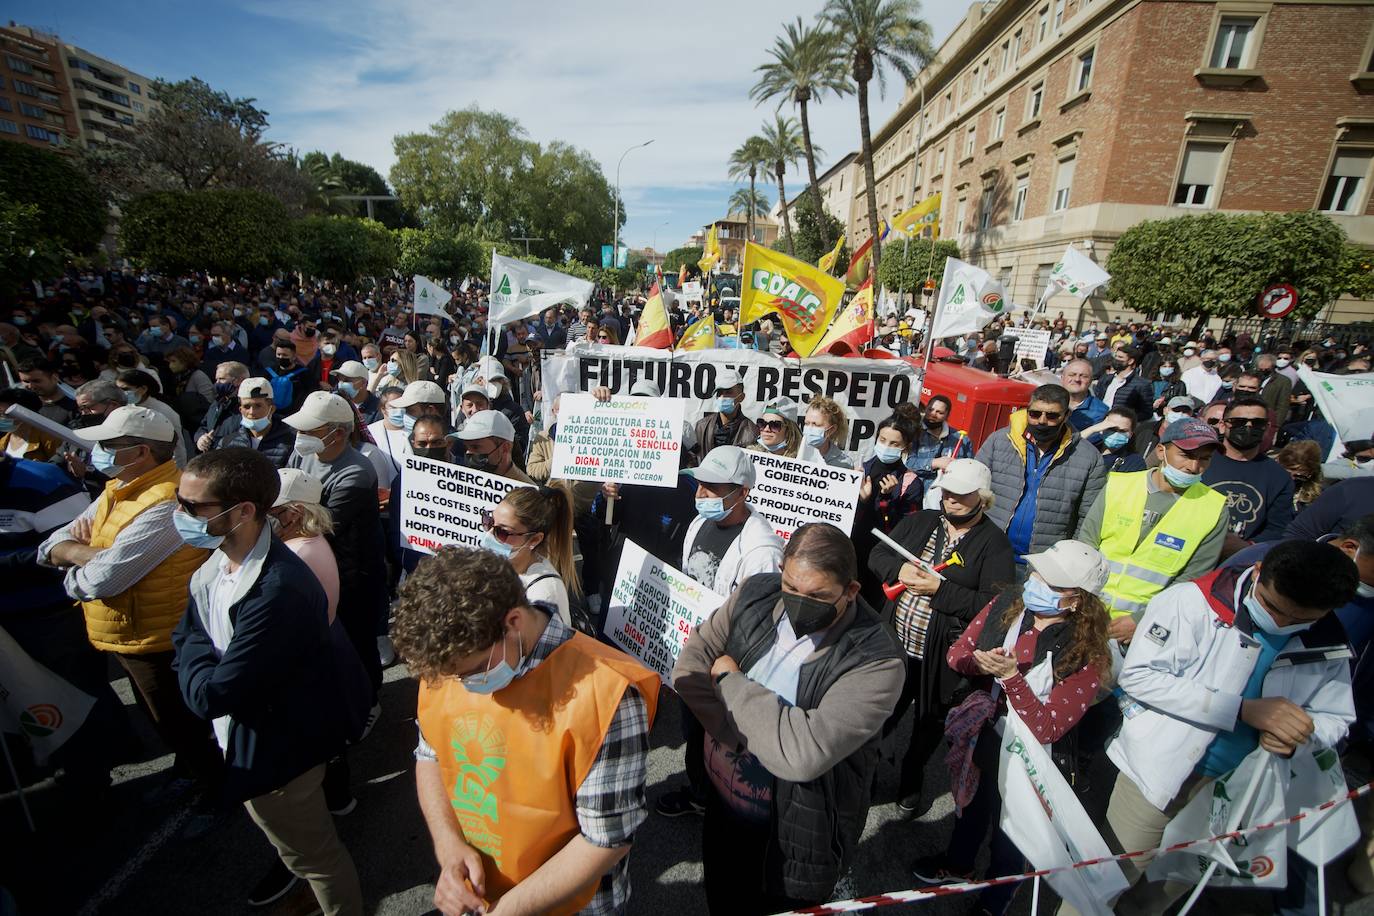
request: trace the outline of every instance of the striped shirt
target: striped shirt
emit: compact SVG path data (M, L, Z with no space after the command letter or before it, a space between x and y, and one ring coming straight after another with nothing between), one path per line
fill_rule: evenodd
M924 659L929 623L932 615L931 602L933 595L919 595L908 589L899 596L895 613L895 623L898 637L908 655L919 660ZM947 561L965 532L950 527L942 518L934 527L918 554L922 561L933 566Z
M85 565L67 568L63 585L69 596L79 602L108 598L126 592L168 558L185 543L172 522L172 515L176 505L172 499L150 507L140 513L120 531L111 545L95 554ZM37 559L41 565L52 566L49 560L50 551L58 544L73 539L70 533L76 522L82 519L93 521L99 504L98 500L89 505L77 519L54 532L39 546Z

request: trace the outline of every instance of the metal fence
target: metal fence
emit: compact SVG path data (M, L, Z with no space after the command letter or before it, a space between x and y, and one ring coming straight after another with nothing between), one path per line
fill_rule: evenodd
M1246 318L1225 320L1221 338L1234 334L1247 333L1266 350L1272 350L1279 346L1285 346L1303 343L1314 344L1330 338L1340 345L1348 347L1357 342L1374 340L1374 322L1362 322L1351 324L1339 324L1316 320L1303 320Z

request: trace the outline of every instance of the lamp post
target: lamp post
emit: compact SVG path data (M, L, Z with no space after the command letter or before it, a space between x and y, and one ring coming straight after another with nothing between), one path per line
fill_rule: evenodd
M660 229L669 225L672 220L666 220L655 228L653 235L653 249L656 255L658 252L656 241L657 233Z
M625 157L633 150L644 147L654 142L652 138L645 142L631 146L623 152L617 164L615 186L615 208L613 212L613 242L611 260L611 267L615 268L618 262L619 218L620 201L619 192L620 181L619 179L621 166Z

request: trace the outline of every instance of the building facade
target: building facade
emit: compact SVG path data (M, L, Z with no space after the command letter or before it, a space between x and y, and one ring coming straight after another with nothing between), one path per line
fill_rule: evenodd
M1374 246L1374 204L1370 194L1374 144L1374 0L1006 0L975 4L873 139L878 216L892 215L939 191L942 237L957 239L964 257L1001 279L1016 305L1034 305L1066 245L1073 244L1102 264L1121 233L1141 221L1215 210L1231 212L1317 210L1331 215L1359 245ZM858 166L847 224L855 245L870 235L863 170ZM1092 298L1082 309L1101 321L1131 314L1108 302ZM1357 318L1368 305L1342 301L1332 318ZM1078 311L1078 301L1066 296L1049 302L1050 313Z
M0 43L3 47L4 63L0 70L0 139L25 143L35 146L62 149L79 142L79 130L65 66L64 50L56 37L12 23L0 29Z
M817 181L824 208L842 224L847 226L850 219L856 183L861 180L861 170L858 165L858 152L851 152L818 176ZM806 181L795 196L786 203L790 218L795 220L795 208L803 196L810 193L810 184ZM769 216L780 225L783 221L781 204L775 204Z
M721 248L721 261L718 269L730 273L738 273L742 268L745 245L748 236L746 216L743 212L729 214L725 217L703 227L703 240L713 225L718 227L717 238ZM755 216L753 242L770 248L780 236L780 226L766 215Z
M133 129L147 119L157 107L151 79L78 47L69 44L64 47L72 97L77 108L78 122L82 142L87 145L127 142Z

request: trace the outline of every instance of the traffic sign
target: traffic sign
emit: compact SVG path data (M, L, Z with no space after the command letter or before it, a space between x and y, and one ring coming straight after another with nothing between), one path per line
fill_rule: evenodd
M1261 293L1257 303L1260 316L1269 319L1279 319L1285 317L1297 307L1298 301L1298 292L1292 284L1272 284Z

